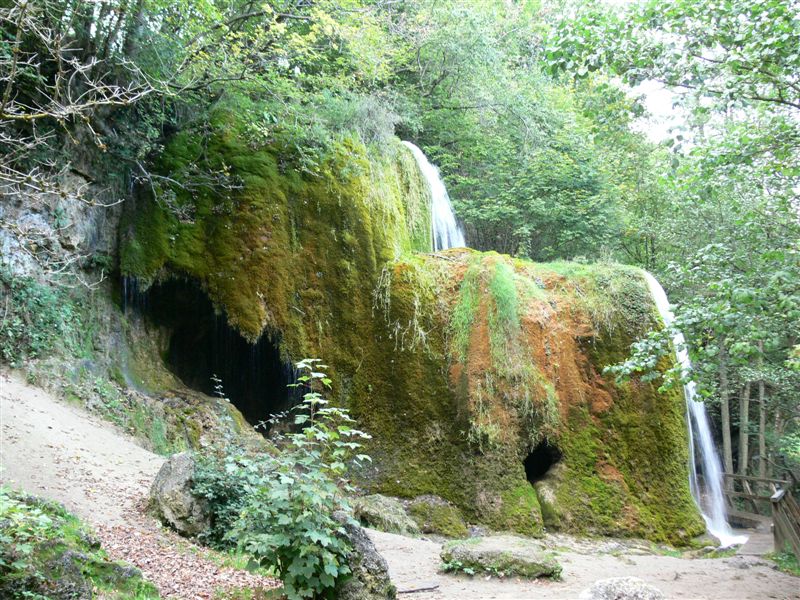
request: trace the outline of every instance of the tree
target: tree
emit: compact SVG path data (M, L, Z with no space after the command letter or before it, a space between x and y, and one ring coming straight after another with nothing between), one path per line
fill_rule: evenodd
M631 258L657 272L678 303L676 324L683 329L692 350L696 379L709 400L719 402L725 467L733 468L732 431L737 424L733 411L738 411L740 473L748 472L749 389L759 390L759 473L777 455L798 411L796 400L785 404L772 395L798 392L792 373L792 352L797 343L800 293L798 286L798 229L796 191L800 175L800 136L797 38L800 26L800 6L797 2L757 1L673 0L667 3L644 1L619 10L597 3L575 7L553 22L542 56L559 77L583 79L595 70L617 75L630 85L654 79L672 88L689 117L682 135L671 141L672 155L661 158L661 206L655 230L640 219L633 219L634 235L653 236L654 253L630 253ZM658 344L641 344L625 368L633 367ZM739 408L728 403L739 389Z

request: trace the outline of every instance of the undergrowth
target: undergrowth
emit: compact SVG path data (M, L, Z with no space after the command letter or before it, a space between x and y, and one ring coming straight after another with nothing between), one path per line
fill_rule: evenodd
M800 562L796 556L790 551L786 550L782 552L776 552L765 555L765 558L773 561L780 571L800 577Z
M118 563L111 562L89 530L60 505L16 492L7 487L0 487L0 597L12 600L47 600L51 598L81 598L98 596L111 599L142 600L157 599L159 595L155 587L144 580L138 570Z
M42 284L31 278L15 276L6 268L0 267L0 361L8 363L13 367L19 367L25 360L46 356L60 343L74 354L81 355L87 333L82 312L76 302L67 289Z
M336 588L351 575L348 559L351 548L344 529L346 523L356 524L345 495L353 492L345 475L352 464L368 460L368 456L356 454L361 445L357 440L368 436L352 427L353 421L345 410L330 406L322 393L330 387L331 380L319 370L325 367L314 358L297 363L299 385L307 390L302 403L292 411L294 431L277 436L274 440L281 451L274 454L260 453L255 456L235 451L222 458L204 458L194 477L194 493L208 500L212 514L212 527L206 537L218 547L235 547L247 553L261 567L274 567L283 583L283 593L291 600L302 598L334 597Z

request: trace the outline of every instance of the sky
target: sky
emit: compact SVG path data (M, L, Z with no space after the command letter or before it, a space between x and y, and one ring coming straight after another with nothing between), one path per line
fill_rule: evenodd
M649 115L638 120L634 125L634 129L645 133L650 140L657 143L671 137L669 129L685 124L686 117L682 108L673 106L676 98L674 93L659 82L648 79L630 90L634 96L644 96L644 103Z

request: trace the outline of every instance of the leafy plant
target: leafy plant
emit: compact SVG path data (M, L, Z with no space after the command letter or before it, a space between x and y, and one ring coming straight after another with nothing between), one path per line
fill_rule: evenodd
M14 276L6 268L0 268L0 360L17 367L24 359L41 357L51 352L58 342L63 339L67 344L71 343L81 329L78 311L65 290L41 284L31 278Z
M465 567L461 561L455 560L443 562L441 568L442 571L446 573L450 572L459 573L463 573L472 576L476 574L475 569L470 567Z
M335 586L351 574L347 559L351 549L345 535L344 522L352 522L351 509L342 492L353 491L346 477L348 467L370 459L365 455L356 453L362 445L356 440L368 438L367 434L352 427L353 420L345 409L330 406L323 393L331 383L318 359L306 359L295 365L302 374L295 385L307 390L301 403L291 411L295 430L275 437L280 453L250 457L241 452L224 457L221 461L222 470L209 461L202 465L195 476L195 491L210 501L214 517L210 538L220 544L234 545L250 554L261 567L274 567L284 584L284 592L288 598L334 597Z
M796 576L800 576L800 563L793 553L787 550L784 551L772 553L765 555L765 557L775 562L779 570Z

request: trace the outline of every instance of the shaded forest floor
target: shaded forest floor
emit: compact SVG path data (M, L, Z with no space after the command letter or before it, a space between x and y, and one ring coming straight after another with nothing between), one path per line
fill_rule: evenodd
M13 377L0 374L0 482L58 501L96 529L104 547L113 559L127 561L142 570L167 598L223 598L226 590L275 586L276 582L224 565L220 556L191 544L159 526L144 510L148 489L164 458L141 448L123 432L80 409L56 401L52 396ZM440 543L373 531L369 532L389 564L392 577L400 592L435 586L433 591L399 595L416 600L513 598L532 597L546 599L577 598L581 591L599 579L622 576L636 576L661 589L668 598L718 599L799 598L800 579L776 571L771 563L757 556L741 555L725 558L684 558L654 553L641 544L610 540L588 540L559 535L548 537L564 568L562 582L536 581L445 575L438 572Z

